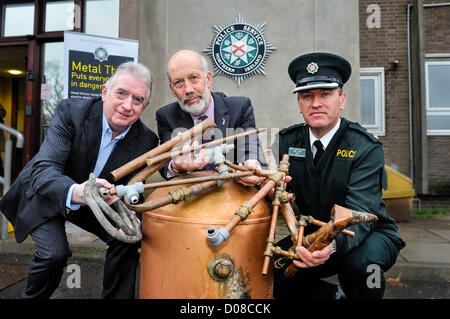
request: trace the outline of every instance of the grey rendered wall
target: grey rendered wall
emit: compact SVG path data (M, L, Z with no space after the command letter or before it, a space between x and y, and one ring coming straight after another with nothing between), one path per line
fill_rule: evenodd
M213 90L221 91L229 95L242 95L250 97L254 105L257 127L282 128L302 121L296 102L296 96L291 93L294 86L287 73L287 67L292 59L302 54L317 51L331 52L344 56L352 63L353 73L345 88L348 98L344 116L352 120L359 120L359 33L358 0L182 0L121 0L120 38L139 39L140 50L139 61L151 68L154 80L153 95L150 106L144 111L143 120L148 126L156 131L155 112L159 107L175 100L167 87L166 66L168 58L175 52L182 49L191 49L201 52L211 44L214 34L213 26L223 26L232 23L240 13L248 24L265 24L266 39L277 49L269 55L265 68L266 75L256 75L248 78L238 87L233 79L225 76L215 76L213 82ZM209 57L205 52L211 71L213 66Z

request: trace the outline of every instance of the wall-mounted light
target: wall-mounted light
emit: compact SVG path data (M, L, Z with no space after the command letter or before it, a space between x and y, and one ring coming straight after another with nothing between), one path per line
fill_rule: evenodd
M12 69L11 70L7 70L8 73L12 75L19 75L24 73L24 72L20 70L16 70Z
M395 61L391 62L392 67L390 68L394 71L396 71L398 68L399 64L399 60L393 60Z

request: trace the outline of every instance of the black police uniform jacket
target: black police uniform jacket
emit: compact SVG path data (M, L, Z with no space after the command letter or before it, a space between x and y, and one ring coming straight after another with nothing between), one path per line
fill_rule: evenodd
M17 242L23 241L32 230L46 221L59 215L66 217L66 199L70 186L75 183L82 183L88 180L89 174L94 170L101 140L102 126L103 103L100 98L86 100L78 99L64 100L60 103L49 127L39 151L24 168L0 202L0 209L13 225ZM111 171L125 164L158 145L158 137L139 120L132 125L124 138L118 142L98 177L113 182ZM115 182L117 185L126 183L137 171ZM83 206L80 210L89 210L89 206ZM90 212L80 211L80 215Z
M405 244L401 238L394 220L387 215L385 204L382 199L382 189L387 187L387 180L384 165L384 154L379 141L358 124L341 118L340 127L333 137L319 161L317 167L313 167L313 160L309 138L309 127L305 124L298 124L279 131L279 152L280 160L283 154L290 154L289 160L290 164L289 171L292 180L288 185L288 191L295 193L295 200L301 214L310 215L317 219L325 222L329 221L332 208L335 204L354 210L375 214L379 219L376 223L354 225L347 228L356 232L354 238L340 233L336 239L337 248L336 255L342 255L357 247L374 231L381 232L391 239L400 250ZM314 226L308 226L305 233L315 232ZM274 143L274 148L278 147Z

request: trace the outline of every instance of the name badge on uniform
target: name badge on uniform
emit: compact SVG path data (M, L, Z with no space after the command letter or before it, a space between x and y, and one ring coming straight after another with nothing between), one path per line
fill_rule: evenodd
M299 148L289 147L288 155L291 157L301 158L305 158L306 156L306 149L304 148Z

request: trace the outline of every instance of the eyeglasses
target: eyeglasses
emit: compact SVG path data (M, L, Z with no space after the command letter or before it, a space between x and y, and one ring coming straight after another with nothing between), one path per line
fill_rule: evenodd
M115 91L114 94L118 99L123 100L127 99L130 95L130 94L127 90L121 89L119 89ZM144 97L132 95L132 104L136 106L142 105L144 103L145 99Z

